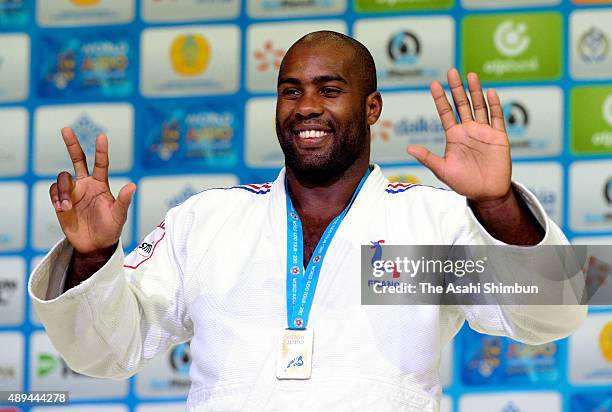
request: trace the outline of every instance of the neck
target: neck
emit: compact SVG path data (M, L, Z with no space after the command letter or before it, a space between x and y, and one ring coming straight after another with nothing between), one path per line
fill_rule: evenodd
M288 188L295 209L302 218L311 216L321 218L326 218L338 215L347 205L369 166L369 159L358 159L347 169L340 175L335 177L324 183L315 183L300 180L288 166L286 169Z

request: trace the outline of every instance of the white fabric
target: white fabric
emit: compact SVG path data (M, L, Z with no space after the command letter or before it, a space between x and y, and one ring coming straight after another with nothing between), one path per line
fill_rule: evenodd
M360 245L383 239L386 244L501 244L479 225L463 197L446 190L417 186L395 194L386 192L389 183L376 165L332 241L322 267L309 322L315 333L312 378L307 381L277 381L275 371L277 335L286 325L285 292L286 226L284 169L269 190L262 186L259 195L243 188L207 190L167 212L164 228L157 228L143 243L153 244L152 253L138 248L124 260L136 269L125 268L121 244L107 264L85 282L60 295L71 247L65 240L57 244L34 271L29 282L29 292L37 312L56 348L74 370L91 376L125 378L134 374L149 360L172 345L191 339L191 387L187 404L189 411L278 410L317 410L438 411L441 392L439 372L441 350L452 339L466 319L472 328L484 333L507 336L533 345L565 337L577 328L586 315L586 307L434 306L364 306L360 304ZM541 244L566 244L562 231L546 216L536 198L520 185L516 186L547 233ZM522 248L528 253L537 253L538 246Z

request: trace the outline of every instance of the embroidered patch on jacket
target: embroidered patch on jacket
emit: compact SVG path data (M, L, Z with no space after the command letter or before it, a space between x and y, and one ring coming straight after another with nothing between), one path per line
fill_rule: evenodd
M153 231L146 236L143 240L126 258L124 262L123 267L132 269L136 269L143 263L152 257L158 244L162 241L165 236L165 221L162 221Z
M417 186L423 186L419 184L409 183L405 183L393 182L395 183L391 183L387 184L386 192L393 194L400 193Z
M233 187L233 188L237 188L249 191L250 192L257 194L266 194L270 192L271 184L269 183L266 183L262 184L245 184Z

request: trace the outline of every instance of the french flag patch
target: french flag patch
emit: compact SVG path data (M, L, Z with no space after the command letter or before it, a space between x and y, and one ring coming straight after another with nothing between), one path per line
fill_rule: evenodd
M234 187L237 188L242 189L257 194L265 194L269 193L271 187L271 183L265 183L263 184L247 184L236 186Z
M162 221L153 231L146 236L143 240L125 259L123 267L133 269L137 268L152 257L158 244L164 239L166 233L165 230L165 221Z
M409 189L417 186L421 186L420 184L393 182L395 183L390 183L387 185L386 192L389 193L393 194L403 192Z

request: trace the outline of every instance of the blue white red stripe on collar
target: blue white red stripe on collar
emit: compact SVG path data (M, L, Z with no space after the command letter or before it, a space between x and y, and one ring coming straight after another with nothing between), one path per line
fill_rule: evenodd
M256 194L266 194L270 192L271 184L272 183L264 183L262 184L245 184L232 187L232 188L236 188L243 189Z

